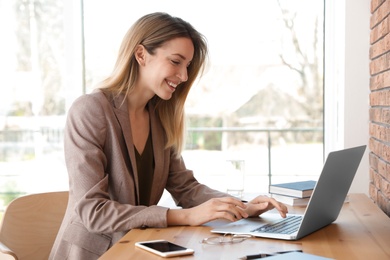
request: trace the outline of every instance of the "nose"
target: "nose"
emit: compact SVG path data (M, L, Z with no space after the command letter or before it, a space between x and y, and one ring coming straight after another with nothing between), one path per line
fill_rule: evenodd
M188 76L187 67L184 67L183 69L183 67L178 71L176 76L180 79L181 82L186 82L188 80Z

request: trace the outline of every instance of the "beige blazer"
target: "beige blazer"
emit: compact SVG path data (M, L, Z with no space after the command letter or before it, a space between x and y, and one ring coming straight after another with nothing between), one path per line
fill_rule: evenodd
M182 159L177 159L172 155L172 151L164 148L166 139L164 131L160 122L154 111L153 103L149 102L148 107L150 114L152 139L154 151L155 167L150 204L155 206L139 206L139 200L138 173L136 168L134 147L131 132L127 101L122 104L123 96L115 98L98 90L91 94L83 95L74 102L69 111L66 124L64 142L66 164L69 176L69 202L65 216L55 242L49 259L62 259L81 260L96 259L106 251L126 233L133 228L148 227L167 227L166 215L168 208L156 206L165 188L169 191L179 206L186 208L195 206L213 197L227 196L227 194L219 192L197 182L192 172L186 168Z

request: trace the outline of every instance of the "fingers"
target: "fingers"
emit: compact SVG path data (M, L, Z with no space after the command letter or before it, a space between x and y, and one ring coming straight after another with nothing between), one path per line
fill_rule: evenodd
M259 196L257 197L248 203L257 204L261 204L268 203L261 209L261 213L263 213L274 208L278 210L279 214L284 218L285 218L288 211L287 207L284 204L277 201L273 198L271 198L267 196Z
M244 218L248 218L248 214L243 209L247 207L244 203L237 199L229 197L224 197L226 198L217 198L210 200L211 204L211 208L212 206L216 211L218 217L216 218L222 218L234 221Z
M288 211L287 207L283 204L279 202L272 198L271 197L271 202L273 206L277 209L282 217L285 218L287 213L288 213Z
M201 225L210 221L218 219L223 219L228 220L233 222L243 218L248 218L248 213L244 210L246 207L246 205L238 199L230 197L226 197L222 198L214 198L207 201L195 207L187 209L184 209L180 212L184 212L185 217L179 219L185 219L186 224L193 226ZM173 210L172 213L176 213Z
M251 216L257 216L271 209L276 208L279 212L282 217L286 217L288 211L286 206L272 198L265 196L258 196L247 204L244 204L241 200L232 197L214 198L190 210L194 212L189 217L190 220L189 225L198 225L214 220L219 219L223 219L228 220L233 222Z
M273 198L271 198L267 197L269 201L272 205L273 207L277 209L282 217L286 217L286 213L288 213L288 211L287 207L283 204L277 201Z
M216 198L216 200L218 200L222 202L234 205L241 208L246 208L246 207L245 203L240 200L236 198L230 197L223 197L221 198Z

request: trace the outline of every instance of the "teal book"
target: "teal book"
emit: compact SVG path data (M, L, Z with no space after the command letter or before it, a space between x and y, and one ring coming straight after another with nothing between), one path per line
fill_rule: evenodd
M290 182L288 183L274 184L270 185L269 190L270 194L276 194L285 195L298 198L306 198L310 197L312 193L317 182L313 180L309 180L307 181Z

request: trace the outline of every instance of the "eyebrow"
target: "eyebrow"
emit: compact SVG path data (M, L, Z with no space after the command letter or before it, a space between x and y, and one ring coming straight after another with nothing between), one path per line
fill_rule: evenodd
M178 53L175 53L171 55L176 55L180 57L181 59L186 60L186 57Z

